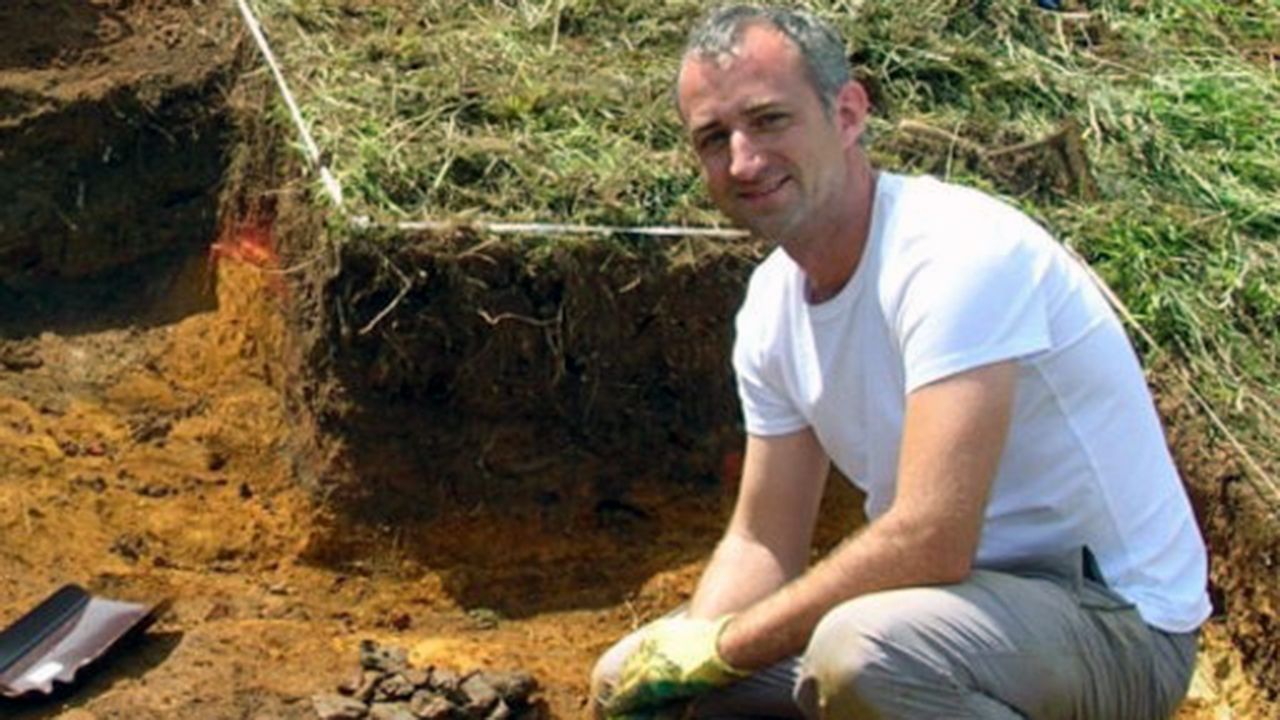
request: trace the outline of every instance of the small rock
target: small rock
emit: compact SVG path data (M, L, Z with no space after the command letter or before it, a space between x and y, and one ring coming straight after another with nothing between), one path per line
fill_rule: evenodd
M389 674L402 672L408 669L408 662L407 653L403 648L391 647L383 648L371 640L362 640L360 646L360 663L363 668L371 670L377 670Z
M110 551L131 562L135 562L146 552L147 544L145 538L136 535L126 534L122 534L115 538L110 548Z
M497 628L503 618L497 611L489 608L473 608L466 613L478 629L487 630Z
M538 689L537 681L531 674L521 671L508 671L504 672L489 672L484 674L487 681L508 704L518 705L527 701L530 696Z
M144 416L130 421L130 431L132 440L137 443L145 443L164 439L172 432L173 422L165 418Z
M107 483L105 479L99 475L93 476L76 476L72 481L73 487L88 490L95 493L101 493L105 491L107 487Z
M486 720L509 720L513 715L511 710L504 700L499 699L486 717Z
M456 673L450 670L442 668L434 668L431 672L431 679L429 684L437 690L443 693L450 694L457 693L461 685L462 678Z
M15 341L0 341L0 366L11 371L20 372L39 368L43 366L43 360L38 353L38 348L35 344L22 343Z
M429 668L413 668L402 673L403 677L416 688L427 688L431 680L431 674Z
M410 708L416 717L425 720L448 720L455 717L458 713L458 708L445 697L424 691L419 691L410 702Z
M364 671L353 674L338 684L337 691L344 696L354 696L362 686L364 679Z
M410 712L407 705L403 703L376 703L369 707L368 716L369 720L417 720L414 714Z
M370 702L373 698L377 689L385 675L384 673L377 671L366 670L362 672L362 680L352 696L365 703Z
M483 674L477 673L468 677L462 684L460 689L468 699L466 706L468 712L483 718L501 699L497 691L488 683Z
M207 612L204 618L205 622L213 622L232 617L235 615L233 608L225 602L219 601L215 601Z
M225 453L217 451L210 451L207 456L206 461L206 466L208 470L217 472L227 466L228 458Z
M135 492L143 497L156 498L163 498L173 494L173 489L158 482L150 482L137 489Z
M58 416L59 417L65 415L69 409L69 403L65 398L60 397L56 398L45 398L40 400L37 408L40 413L46 415Z
M379 685L375 694L375 699L382 701L407 699L412 696L416 688L403 674L398 673L384 678Z
M320 720L361 720L367 716L367 709L364 704L352 698L331 694L320 694L312 697L312 704L317 713Z

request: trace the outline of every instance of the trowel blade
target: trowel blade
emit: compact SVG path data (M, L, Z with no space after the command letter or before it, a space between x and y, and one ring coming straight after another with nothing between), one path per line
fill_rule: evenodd
M52 693L54 681L72 685L78 671L99 658L131 631L141 629L153 619L159 606L130 603L94 597L77 585L68 585L61 588L34 609L0 632L0 695L13 698L33 692Z

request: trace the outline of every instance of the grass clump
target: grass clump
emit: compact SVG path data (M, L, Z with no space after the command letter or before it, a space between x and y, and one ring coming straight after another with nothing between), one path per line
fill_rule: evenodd
M1138 341L1145 353L1163 352L1187 370L1197 388L1274 478L1280 466L1280 255L1280 57L1280 4L1239 0L1156 2L1108 0L1068 3L1068 14L1045 11L1029 0L815 0L806 4L835 22L849 39L852 58L877 103L870 148L877 162L893 170L933 173L1000 193L1045 223L1058 237L1087 257L1133 312L1159 348ZM670 103L670 85L686 31L705 5L691 0L391 0L259 0L258 5L314 130L356 212L381 219L467 219L625 224L716 224L722 222L704 194Z

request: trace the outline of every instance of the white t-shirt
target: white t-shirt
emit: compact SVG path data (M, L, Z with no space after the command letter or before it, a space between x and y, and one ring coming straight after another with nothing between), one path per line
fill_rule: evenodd
M925 178L880 173L868 242L855 274L835 297L816 305L806 302L806 276L785 252L776 249L755 271L739 314L733 357L747 432L760 436L780 435L811 427L836 466L867 494L866 511L872 520L886 512L893 500L907 394L930 382L993 362L1017 359L1018 371L1011 425L987 508L976 563L980 568L1086 546L1093 552L1109 586L1136 604L1146 623L1174 633L1193 630L1209 615L1206 551L1171 458L1140 365L1119 322L1083 269L1040 227L1018 211L983 193Z

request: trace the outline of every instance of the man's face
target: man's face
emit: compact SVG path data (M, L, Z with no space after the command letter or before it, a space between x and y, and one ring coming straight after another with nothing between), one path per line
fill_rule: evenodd
M843 94L829 116L805 73L804 62L797 48L784 35L768 26L750 26L743 33L735 53L715 58L686 57L677 85L680 110L715 204L732 220L775 242L805 242L801 235L831 214L832 204L846 201L848 181L846 151L861 133L861 117L852 123Z

